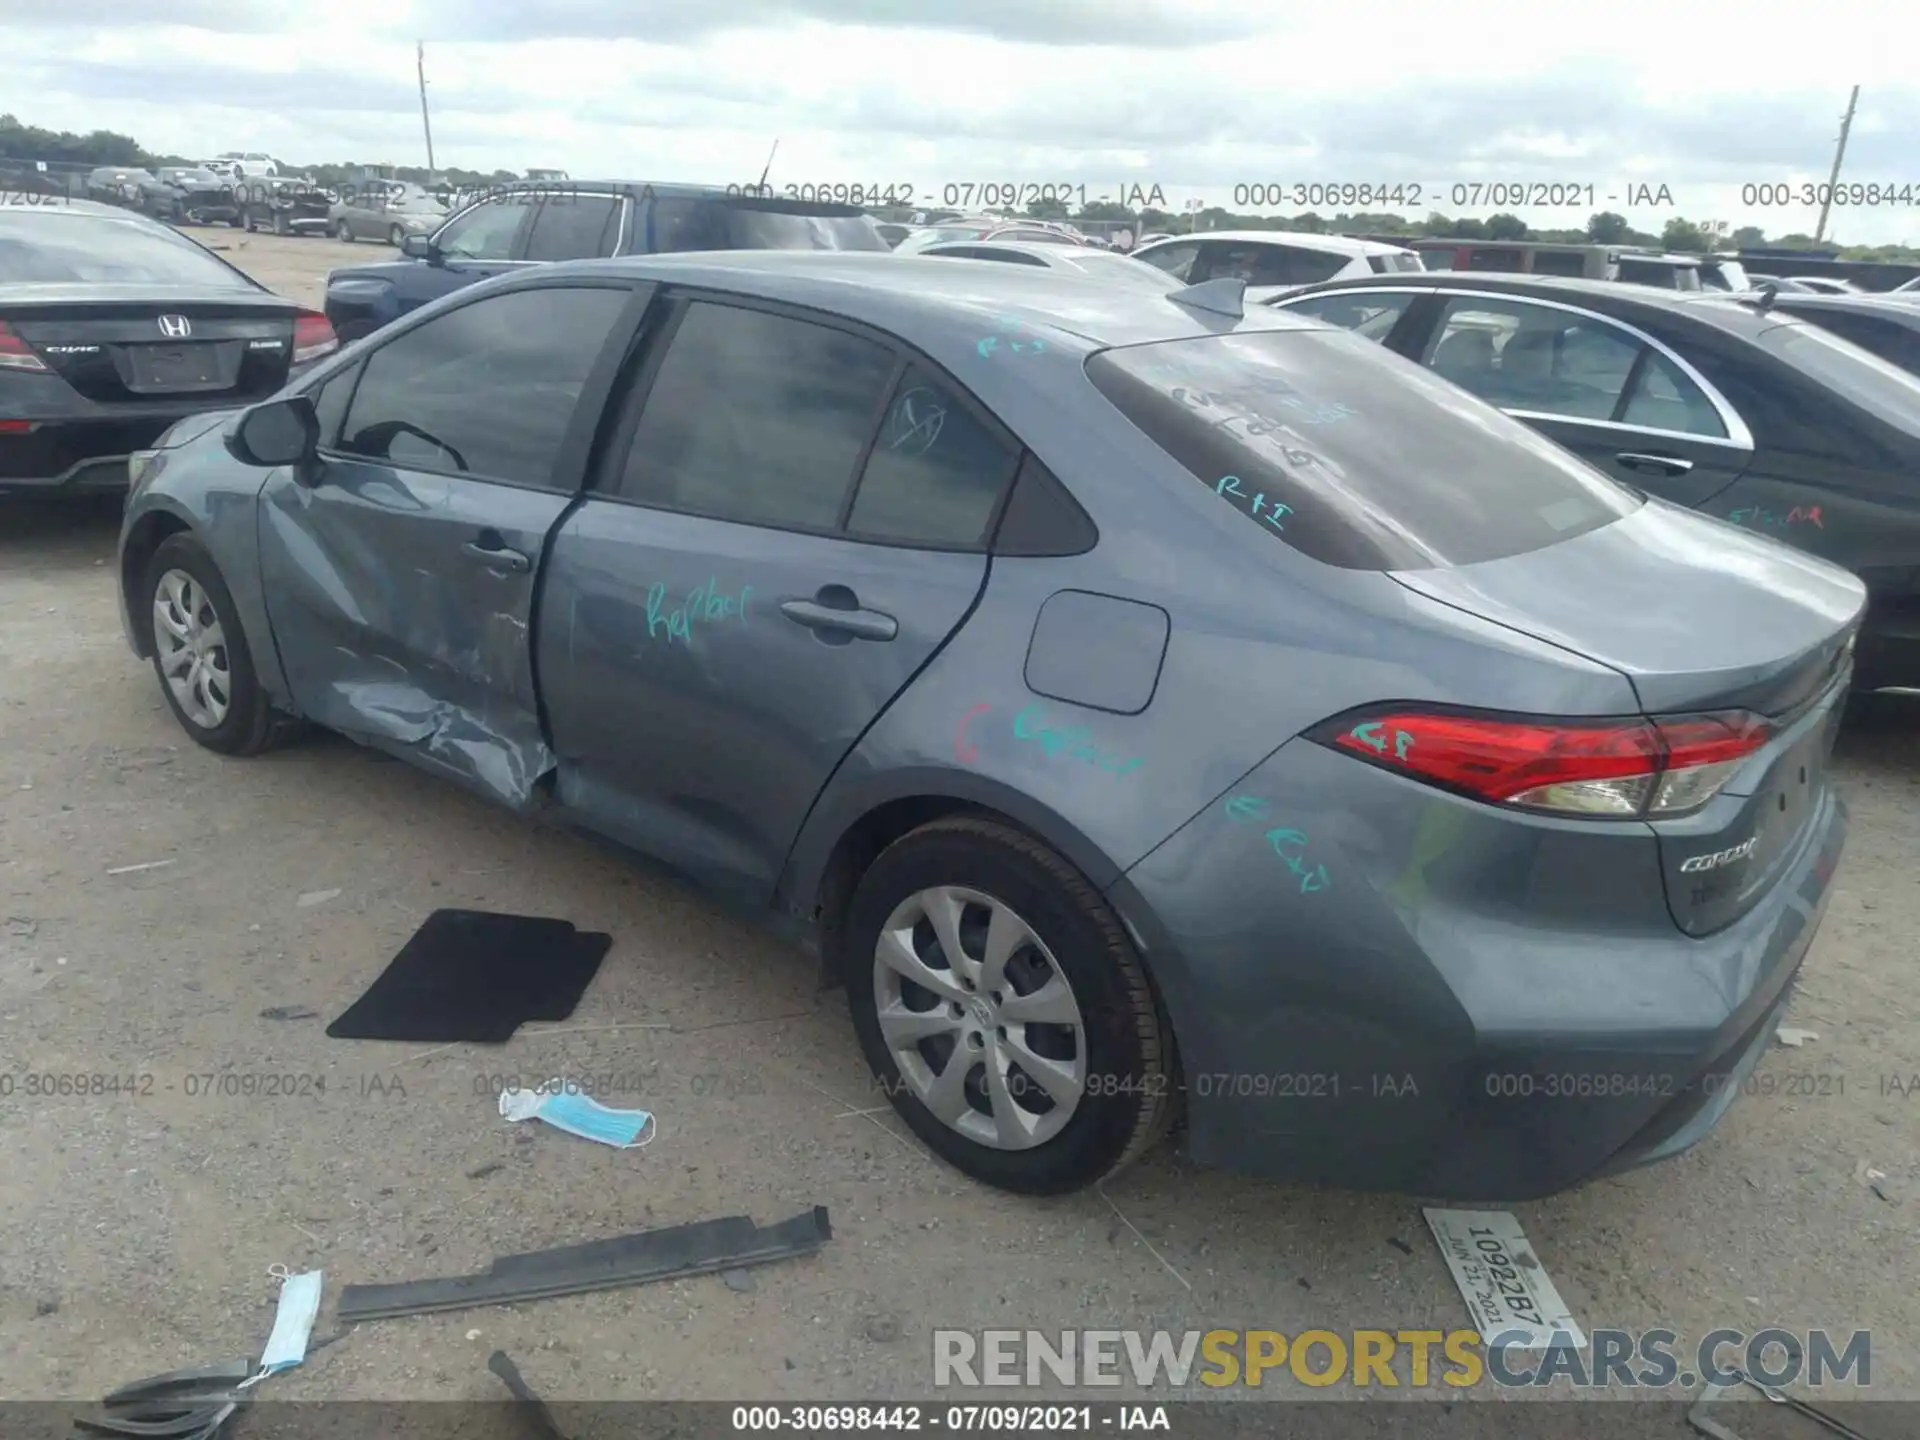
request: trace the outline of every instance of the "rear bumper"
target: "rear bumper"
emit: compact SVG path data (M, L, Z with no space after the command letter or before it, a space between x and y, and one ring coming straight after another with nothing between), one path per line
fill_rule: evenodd
M127 459L134 451L150 447L170 426L198 410L184 409L175 412L131 418L56 420L39 422L27 434L0 434L0 495L30 493L89 493L127 489Z
M1528 1200L1681 1152L1722 1119L1772 1034L1822 916L1847 829L1846 807L1830 786L1820 794L1775 887L1739 919L1703 939L1685 937L1668 914L1653 844L1643 828L1560 821L1528 824L1295 740L1238 787L1274 802L1271 819L1247 825L1214 805L1132 870L1108 892L1140 938L1173 1023L1183 1072L1192 1155L1198 1162L1278 1179L1465 1201ZM1303 858L1324 869L1325 885L1307 894L1260 833L1277 824L1308 837Z

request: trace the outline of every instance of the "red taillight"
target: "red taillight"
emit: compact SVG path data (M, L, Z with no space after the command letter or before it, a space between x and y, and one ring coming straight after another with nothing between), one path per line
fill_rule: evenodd
M1765 720L1744 712L1657 719L1599 721L1516 719L1405 709L1383 709L1341 719L1315 732L1312 738L1385 767L1495 803L1556 813L1626 818L1683 813L1710 801L1746 758L1765 745L1772 731Z
M315 312L301 312L295 319L292 364L297 366L320 358L338 349L340 342L328 319L322 314Z
M40 358L4 321L0 321L0 369L45 373L49 373L49 368Z
M0 434L24 434L33 431L35 422L20 420L0 420Z

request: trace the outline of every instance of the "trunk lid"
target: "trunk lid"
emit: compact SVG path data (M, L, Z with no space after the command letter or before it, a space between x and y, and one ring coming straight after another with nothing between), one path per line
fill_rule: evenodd
M1484 563L1390 574L1407 588L1610 666L1628 677L1648 715L1739 706L1772 716L1796 709L1821 690L1842 662L1865 605L1865 588L1857 578L1825 561L1722 522L1651 499L1630 515L1563 543Z
M1700 937L1734 922L1769 891L1807 843L1830 798L1827 768L1850 678L1853 642L1865 604L1865 586L1841 569L1778 543L1652 500L1631 515L1559 545L1472 566L1392 573L1404 587L1612 667L1630 680L1646 714L1660 719L1739 708L1770 718L1773 733L1705 806L1689 814L1647 821L1656 838L1669 908L1682 931Z
M239 292L214 298L197 291L171 296L148 287L129 287L134 293L116 294L113 286L33 286L31 299L21 298L21 289L0 288L0 318L62 379L84 398L102 404L150 404L179 397L230 397L237 403L272 395L286 382L291 364L297 307L277 297Z

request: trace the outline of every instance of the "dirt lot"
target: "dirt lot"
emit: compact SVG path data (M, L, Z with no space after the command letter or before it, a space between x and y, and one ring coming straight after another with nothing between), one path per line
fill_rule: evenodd
M223 760L188 743L119 636L111 576L116 507L9 510L0 522L0 1064L13 1078L0 1105L0 1398L90 1397L138 1376L258 1351L273 1314L272 1265L326 1269L325 1337L340 1286L480 1270L492 1255L734 1213L771 1223L817 1203L831 1207L835 1237L820 1257L762 1268L745 1294L713 1277L521 1306L367 1324L267 1385L276 1398L495 1397L485 1355L504 1347L543 1392L566 1398L846 1398L929 1395L934 1328L1456 1328L1466 1315L1412 1200L1288 1189L1192 1169L1174 1144L1098 1193L1039 1204L981 1189L927 1157L867 1089L841 996L819 994L804 962L677 888L346 743L321 737L247 763ZM1843 737L1840 777L1854 814L1849 850L1790 1023L1817 1033L1802 1049L1776 1048L1719 1131L1687 1157L1518 1211L1574 1315L1592 1328L1872 1330L1874 1391L1920 1398L1920 1094L1913 941L1920 920L1920 701L1892 702ZM528 1029L501 1050L328 1041L322 1031L439 905L553 914L616 937L608 962L570 1022ZM619 1153L495 1114L493 1079L566 1073L623 1077L660 1119L651 1147ZM280 290L317 303L325 266L391 255L384 247L213 233L234 259ZM149 1093L30 1098L27 1075L155 1076ZM226 1091L272 1084L304 1093L248 1096Z

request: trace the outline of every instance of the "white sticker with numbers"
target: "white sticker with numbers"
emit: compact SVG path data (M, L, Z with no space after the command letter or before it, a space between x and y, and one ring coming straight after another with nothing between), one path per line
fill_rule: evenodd
M1502 1345L1528 1351L1565 1346L1584 1350L1588 1341L1547 1274L1517 1219L1509 1212L1427 1208L1424 1215L1475 1325L1488 1346Z

